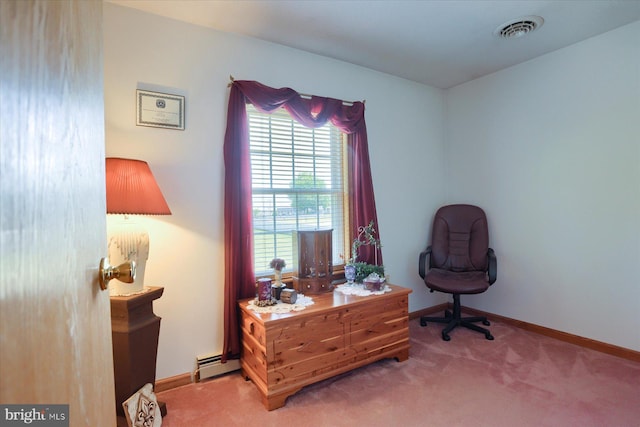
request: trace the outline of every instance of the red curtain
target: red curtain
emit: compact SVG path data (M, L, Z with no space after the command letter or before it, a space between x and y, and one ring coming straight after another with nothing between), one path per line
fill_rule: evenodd
M251 103L260 111L268 113L283 106L295 120L308 127L319 127L329 121L347 135L349 178L350 227L353 240L356 236L358 227L367 225L372 221L378 226L369 158L366 128L364 116L364 103L356 102L349 106L336 99L321 97L304 98L290 88L273 89L254 81L234 81L231 86L224 144L225 179L225 281L224 304L224 333L223 360L239 357L241 345L237 300L255 296L255 274L253 270L252 204L248 122L246 112L246 104ZM359 252L359 261L374 263L374 247L362 246ZM382 254L378 251L378 263L382 265Z

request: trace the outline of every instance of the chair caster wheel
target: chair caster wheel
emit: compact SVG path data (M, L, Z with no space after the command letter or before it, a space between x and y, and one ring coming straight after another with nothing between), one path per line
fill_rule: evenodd
M450 337L448 334L444 334L443 332L442 337L442 339L445 341L450 341L451 338Z
M490 326L490 322L488 320L484 320L482 321L483 325L488 326Z
M427 326L427 324L426 320L422 319L420 319L420 325L423 327Z
M486 333L485 336L486 339L489 340L494 340L494 338L490 333Z
M445 318L451 318L453 315L451 311L447 310L445 310Z

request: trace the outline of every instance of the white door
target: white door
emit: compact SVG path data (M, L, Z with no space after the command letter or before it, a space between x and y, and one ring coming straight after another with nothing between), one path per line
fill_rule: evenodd
M0 0L0 358L0 404L69 404L70 426L112 426L116 425L109 293L98 289L97 274L100 258L106 255L106 222L104 170L104 131L102 1L73 0L69 1Z

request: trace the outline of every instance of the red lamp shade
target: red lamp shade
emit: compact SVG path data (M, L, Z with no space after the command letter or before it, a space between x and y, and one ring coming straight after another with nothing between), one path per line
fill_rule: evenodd
M116 158L106 158L106 181L107 213L114 214L172 215L169 207L147 163L139 160Z

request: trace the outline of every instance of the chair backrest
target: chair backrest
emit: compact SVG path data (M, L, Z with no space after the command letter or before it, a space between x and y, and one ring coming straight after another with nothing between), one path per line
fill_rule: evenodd
M431 268L437 268L459 272L464 271L486 271L488 267L487 253L489 245L488 227L485 213L482 209L476 206L461 204L443 206L436 212L433 225L432 238Z

